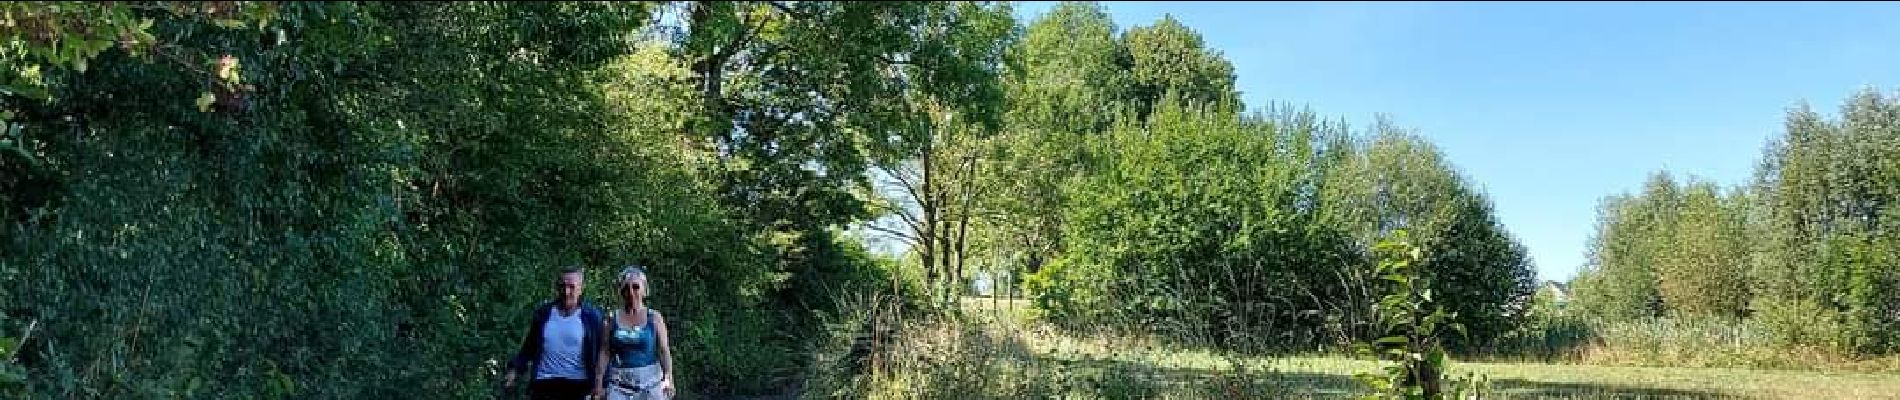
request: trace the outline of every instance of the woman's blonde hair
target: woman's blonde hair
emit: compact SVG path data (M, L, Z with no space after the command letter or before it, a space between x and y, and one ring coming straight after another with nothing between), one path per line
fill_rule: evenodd
M619 274L619 285L623 288L629 283L636 279L646 280L647 276L643 268L637 265L627 265ZM652 291L650 281L648 281L642 293L643 298L651 295Z

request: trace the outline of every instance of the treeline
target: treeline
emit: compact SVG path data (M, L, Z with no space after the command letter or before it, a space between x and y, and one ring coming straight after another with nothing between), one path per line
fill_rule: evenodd
M1169 17L1121 32L1101 8L1089 3L1062 3L1029 24L1017 49L1026 66L1006 87L1011 99L1005 132L993 140L998 160L989 170L994 186L970 185L993 194L992 209L971 212L993 218L979 222L978 262L1013 266L1044 316L1067 325L1155 333L1184 342L1248 350L1340 350L1354 341L1382 336L1373 307L1379 296L1370 247L1393 230L1410 230L1425 252L1422 273L1432 279L1431 293L1469 332L1452 340L1459 348L1474 349L1516 326L1526 310L1534 279L1524 250L1498 223L1487 200L1427 140L1382 121L1361 134L1309 112L1279 106L1246 113L1235 92L1233 66L1195 32Z
M1870 88L1847 99L1838 119L1827 119L1804 105L1788 113L1783 132L1767 145L1752 182L1728 187L1695 177L1681 183L1667 172L1655 172L1639 192L1604 198L1589 249L1588 265L1574 281L1575 309L1587 316L1610 322L1654 318L1712 318L1747 321L1766 327L1777 345L1814 347L1857 354L1888 354L1900 349L1900 231L1894 227L1900 215L1900 104Z

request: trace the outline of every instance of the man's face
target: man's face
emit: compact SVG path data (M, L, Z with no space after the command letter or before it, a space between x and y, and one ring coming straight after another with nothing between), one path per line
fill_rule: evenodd
M556 284L556 289L558 297L563 304L571 307L577 305L582 291L582 275L578 273L569 273L567 274L562 274Z

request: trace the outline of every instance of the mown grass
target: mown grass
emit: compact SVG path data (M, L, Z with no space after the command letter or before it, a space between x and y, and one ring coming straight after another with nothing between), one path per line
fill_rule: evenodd
M840 374L838 368L817 371L823 378L805 394L812 398L883 398L1136 399L1351 398L1365 393L1365 387L1352 378L1354 373L1374 371L1377 363L1338 356L1246 357L1207 350L1181 349L1126 334L1083 335L1063 333L1030 319L1025 304L967 298L965 314L906 324L899 338L877 352L875 367L860 375ZM1829 371L1591 365L1526 362L1457 362L1450 373L1483 375L1492 384L1488 398L1756 398L1779 399L1900 399L1900 374L1889 372L1833 372Z

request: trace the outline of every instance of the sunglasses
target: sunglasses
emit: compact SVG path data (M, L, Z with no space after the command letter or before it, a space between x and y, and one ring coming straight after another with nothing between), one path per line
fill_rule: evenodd
M621 285L623 289L639 290L641 288L641 284L631 283Z

